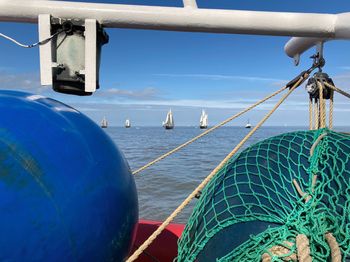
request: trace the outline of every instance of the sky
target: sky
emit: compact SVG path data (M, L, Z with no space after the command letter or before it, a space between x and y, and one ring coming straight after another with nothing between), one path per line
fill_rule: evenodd
M289 37L258 36L145 30L125 29L106 29L110 39L109 43L103 46L100 71L100 89L91 97L82 97L58 94L49 87L41 87L39 79L39 48L27 49L21 48L0 37L0 89L15 89L49 96L77 108L98 123L105 115L111 125L122 126L126 118L130 118L133 126L160 126L165 117L167 110L172 109L177 127L198 125L201 110L205 108L209 115L209 124L214 125L278 89L300 72L310 66L311 62L309 56L313 54L314 49L305 53L298 67L294 66L292 59L285 55L283 48ZM227 0L197 0L199 8L231 9L246 10L302 12L337 13L350 11L350 2L345 0L320 0L316 1L294 0L244 0L239 1ZM350 41L338 40L325 43L326 65L324 69L333 79L336 85L350 92ZM308 97L302 85L268 121L266 125L308 125ZM0 32L8 35L24 43L35 43L38 39L37 24L0 23ZM335 98L335 125L341 126L350 125L349 116L350 110L349 101L338 95ZM251 124L256 124L278 99L273 99L261 107L234 121L230 125L245 125L249 117ZM97 0L92 2L172 6L182 7L182 1L174 0L137 1Z

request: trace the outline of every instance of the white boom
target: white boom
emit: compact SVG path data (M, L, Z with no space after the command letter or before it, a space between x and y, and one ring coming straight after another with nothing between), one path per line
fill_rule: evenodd
M288 56L293 57L298 56L311 47L318 44L318 43L323 42L334 39L350 39L350 13L342 13L336 15L336 18L333 24L332 23L333 28L332 30L334 33L333 37L324 37L322 38L314 36L315 37L293 37L285 46L285 51Z
M184 7L165 7L130 5L73 2L59 1L27 0L0 0L0 21L37 23L39 14L49 14L55 17L83 20L88 19L95 19L106 27L165 30L220 33L266 35L308 37L293 39L286 45L285 50L288 55L293 57L318 42L331 39L350 39L350 13L334 14L295 13L281 12L240 11L236 10L201 9L197 8L196 0L183 0Z

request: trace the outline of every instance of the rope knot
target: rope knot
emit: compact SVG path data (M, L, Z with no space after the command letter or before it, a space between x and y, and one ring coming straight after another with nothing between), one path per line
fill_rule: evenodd
M284 241L282 245L276 245L270 248L267 252L262 255L261 260L263 262L269 262L274 260L273 258L277 257L279 259L285 261L312 262L312 258L310 250L310 242L308 237L304 234L298 234L295 240L295 244L288 241ZM338 244L336 239L331 232L327 232L324 236L324 238L327 242L331 252L331 262L341 262L342 257L341 255L341 251ZM294 252L296 248L296 253Z

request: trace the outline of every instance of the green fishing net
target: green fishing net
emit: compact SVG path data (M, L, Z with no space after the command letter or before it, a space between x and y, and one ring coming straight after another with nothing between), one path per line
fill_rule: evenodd
M328 129L322 129L313 131L302 131L289 133L270 138L254 145L243 151L228 162L205 188L187 224L179 243L178 256L177 261L261 261L262 255L277 245L284 246L285 241L291 242L290 253L296 253L296 236L303 233L308 237L310 244L310 251L313 261L331 261L331 251L324 235L329 232L335 237L342 253L342 261L350 261L350 135L334 132ZM272 261L289 261L286 255L277 255L270 253ZM302 198L292 181L295 180L305 194ZM316 183L311 182L317 175Z

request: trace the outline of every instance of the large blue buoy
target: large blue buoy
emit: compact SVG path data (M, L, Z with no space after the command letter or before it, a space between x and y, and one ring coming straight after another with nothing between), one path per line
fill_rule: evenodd
M36 95L13 91L0 91L0 257L0 261L123 261L128 254L138 218L137 195L134 180L126 160L108 136L91 120L76 110L55 100Z

